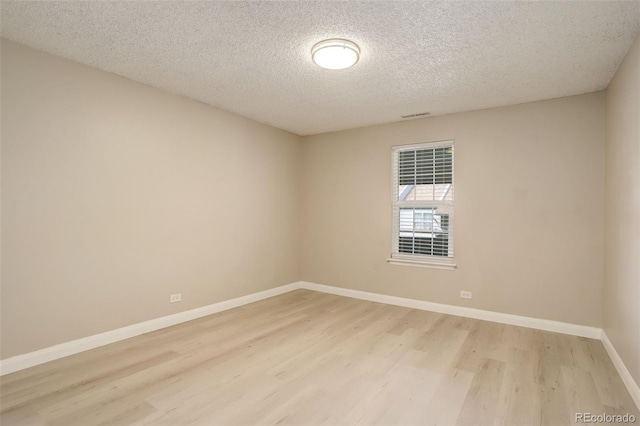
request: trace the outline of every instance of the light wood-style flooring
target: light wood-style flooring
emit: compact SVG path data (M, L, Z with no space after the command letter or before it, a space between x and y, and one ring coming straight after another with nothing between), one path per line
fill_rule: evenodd
M399 307L297 289L290 293L99 348L5 376L1 380L0 421L1 425L246 425L269 424L307 425L324 424L337 425L374 424L397 425L560 425L574 423L576 412L619 414L631 413L640 419L635 406L600 341Z

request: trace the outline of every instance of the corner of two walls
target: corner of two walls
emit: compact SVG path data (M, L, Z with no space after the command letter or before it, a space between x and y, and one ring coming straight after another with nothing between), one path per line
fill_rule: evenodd
M2 39L2 248L2 359L88 336L298 281L299 272L301 137L106 72L91 68ZM182 293L181 303L169 304L169 294Z
M637 36L606 91L605 218L605 269L603 289L603 329L637 385L640 381L640 35Z

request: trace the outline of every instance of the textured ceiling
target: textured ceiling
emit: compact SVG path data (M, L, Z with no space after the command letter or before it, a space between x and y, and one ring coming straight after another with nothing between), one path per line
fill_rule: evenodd
M198 100L300 135L306 135L396 121L402 116L428 111L434 115L485 108L604 90L640 28L640 2L468 2L388 1L370 2L294 1L122 2L43 2L1 1L0 6L2 36L21 43ZM310 49L317 41L334 37L347 38L361 45L362 59L351 69L339 71L322 70L310 61Z

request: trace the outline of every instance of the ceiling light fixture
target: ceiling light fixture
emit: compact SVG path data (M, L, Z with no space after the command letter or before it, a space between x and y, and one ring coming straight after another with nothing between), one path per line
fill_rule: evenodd
M349 68L359 61L360 53L360 49L357 44L347 40L341 39L328 39L320 42L314 45L311 51L313 62L322 67L327 69L336 70Z

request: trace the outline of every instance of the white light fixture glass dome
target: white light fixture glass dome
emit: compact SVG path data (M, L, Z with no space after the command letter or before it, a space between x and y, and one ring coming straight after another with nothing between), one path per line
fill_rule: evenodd
M349 68L359 61L360 50L357 44L347 40L339 39L328 39L320 42L313 46L311 53L313 61L318 65L327 69L336 70Z

